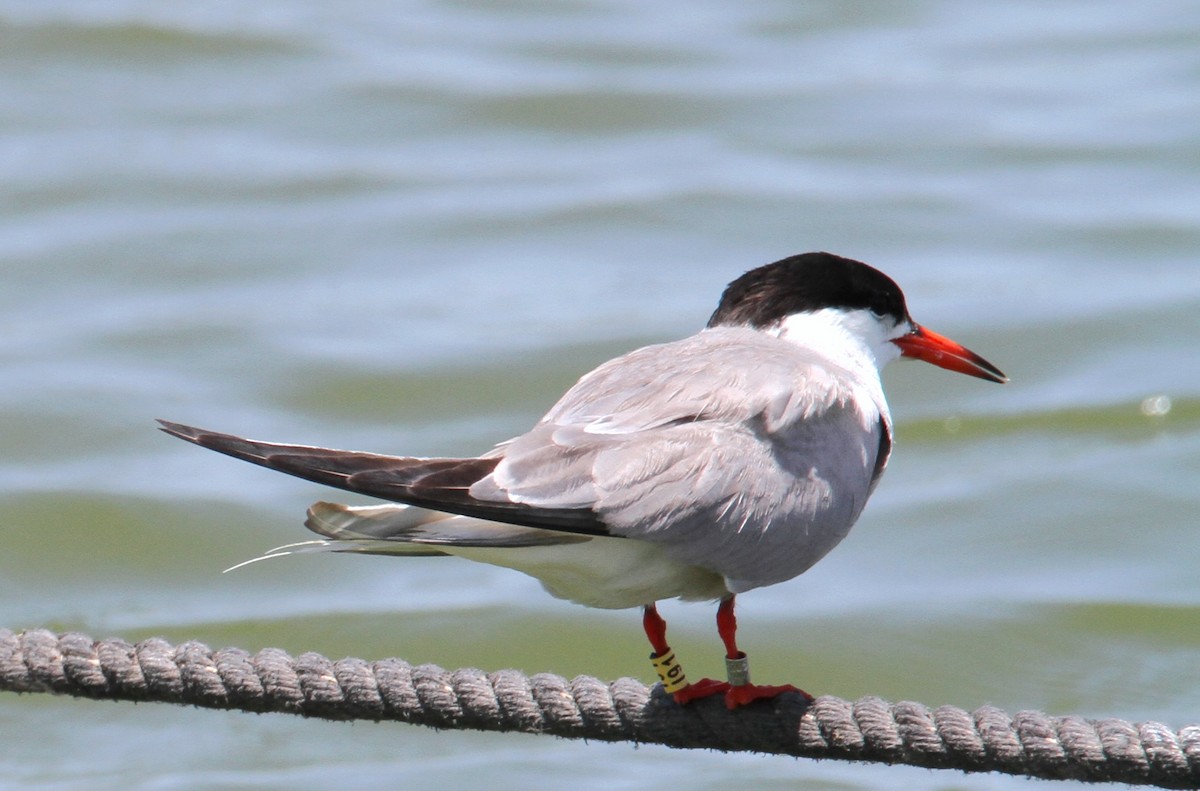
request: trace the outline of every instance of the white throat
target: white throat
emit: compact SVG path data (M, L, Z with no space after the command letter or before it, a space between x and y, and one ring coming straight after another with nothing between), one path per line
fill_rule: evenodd
M847 367L858 369L869 367L877 374L886 364L900 357L900 348L890 341L904 333L866 309L848 311L828 308L812 312L797 313L785 318L773 333L781 338L814 350Z
M908 328L898 328L865 309L855 310L823 309L816 311L793 314L784 319L776 329L769 331L778 337L810 350L851 373L860 386L866 390L884 415L888 414L879 373L888 363L900 357L902 351L890 340L902 334Z

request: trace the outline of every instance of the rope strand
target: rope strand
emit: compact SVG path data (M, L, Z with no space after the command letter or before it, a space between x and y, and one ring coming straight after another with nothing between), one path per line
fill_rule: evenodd
M97 699L161 702L256 712L278 712L334 720L390 720L439 728L521 732L578 738L909 765L977 772L993 771L1022 776L1186 788L1200 788L1200 724L1173 731L1162 724L1049 716L1032 710L1011 716L989 705L970 712L945 705L932 711L922 704L865 697L853 703L825 695L808 704L800 695L783 695L772 702L730 711L716 698L678 707L658 684L651 688L626 677L608 684L584 675L571 680L545 673L528 677L517 671L446 670L433 665L411 665L395 658L372 662L351 658L334 661L312 652L295 657L270 647L252 655L238 648L213 649L194 640L174 646L158 638L135 643L39 629L16 633L0 628L0 690L22 693L45 692Z

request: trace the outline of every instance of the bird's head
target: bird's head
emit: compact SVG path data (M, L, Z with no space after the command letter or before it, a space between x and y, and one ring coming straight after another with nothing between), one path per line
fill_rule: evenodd
M922 360L946 369L995 382L1008 382L1007 377L987 360L958 343L921 326L910 317L902 290L890 277L863 263L821 251L793 256L746 272L727 287L707 326L749 327L804 342L805 336L828 330L849 337L869 350L878 368L900 356Z

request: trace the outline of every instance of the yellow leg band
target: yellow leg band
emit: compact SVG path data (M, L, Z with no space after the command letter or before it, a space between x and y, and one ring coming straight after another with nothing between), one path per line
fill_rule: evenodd
M665 655L650 654L650 659L662 683L665 692L672 694L688 686L688 682L682 667L677 661L673 650L669 650Z

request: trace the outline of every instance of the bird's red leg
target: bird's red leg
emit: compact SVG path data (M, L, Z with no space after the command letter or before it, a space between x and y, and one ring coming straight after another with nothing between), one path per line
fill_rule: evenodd
M644 629L653 649L650 659L663 685L664 691L672 695L677 703L684 704L697 699L727 692L729 684L709 679L703 679L695 683L688 682L681 666L676 660L673 652L666 640L666 622L659 614L654 604L644 606L643 623Z
M718 632L726 648L726 662L729 685L726 694L726 705L730 710L760 699L770 699L787 692L796 692L812 700L811 695L791 685L771 686L754 685L750 683L748 660L746 654L738 649L736 642L736 619L734 611L734 596L730 594L729 598L722 599L717 612L717 622Z

